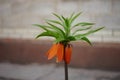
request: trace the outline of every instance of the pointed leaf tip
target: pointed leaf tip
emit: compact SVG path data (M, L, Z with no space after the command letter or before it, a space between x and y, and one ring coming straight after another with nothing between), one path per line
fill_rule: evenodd
M87 37L84 37L80 39L83 40L90 44L91 46L92 44L88 38Z

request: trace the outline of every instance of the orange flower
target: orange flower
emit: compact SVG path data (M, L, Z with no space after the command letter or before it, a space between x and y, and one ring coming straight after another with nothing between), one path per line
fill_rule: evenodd
M64 47L64 45L60 43L59 42L57 49L57 58L56 62L59 62L63 60Z
M68 44L65 49L65 60L67 64L69 64L71 59L72 47L70 44Z
M56 56L57 52L57 48L58 44L53 44L53 45L47 53L48 59L48 60L54 58L52 57Z
M53 44L53 45L47 53L48 59L48 60L51 59L56 56L56 62L62 62L60 61L65 60L68 65L70 62L72 50L72 48L70 44L67 45L65 49L65 59L63 58L64 56L64 45L61 43L56 43L58 44Z

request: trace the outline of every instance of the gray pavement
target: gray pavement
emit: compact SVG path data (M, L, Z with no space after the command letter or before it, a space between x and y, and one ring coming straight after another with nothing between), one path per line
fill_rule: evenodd
M56 66L55 64L48 64L44 65L36 64L22 65L16 64L4 63L0 63L0 80L64 80L64 68L60 66ZM69 71L69 80L120 80L120 72L107 71L99 70L92 70L94 69L90 70L86 69L72 68L70 66Z

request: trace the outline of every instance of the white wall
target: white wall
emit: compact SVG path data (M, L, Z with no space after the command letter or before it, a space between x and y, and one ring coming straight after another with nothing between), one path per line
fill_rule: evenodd
M106 28L105 29L98 32L93 35L89 36L89 37L92 41L101 42L120 42L120 0L0 0L0 38L17 38L30 39L34 39L36 35L42 31L37 28L37 27L32 26L32 24L39 23L44 23L44 19L49 18L55 18L50 14L53 12L59 13L60 14L64 14L65 16L73 12L81 12L82 10L83 14L79 17L78 21L88 21L96 23L96 26L106 26Z

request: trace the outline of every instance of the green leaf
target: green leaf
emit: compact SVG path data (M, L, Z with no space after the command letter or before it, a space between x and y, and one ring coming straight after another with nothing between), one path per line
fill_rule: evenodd
M81 16L79 15L83 12L81 12L75 15L75 16L71 18L70 23L71 23L79 16Z
M68 24L69 24L66 18L62 16L61 16L63 20L63 26L67 36L68 33Z
M69 19L70 21L73 17L75 13L73 12L70 17Z
M67 22L65 21L67 21L65 17L63 16L61 16L63 20L64 27L68 27L66 25Z
M33 24L33 25L41 28L46 31L48 31L47 27L48 29L49 27L48 26L37 24Z
M66 18L65 21L66 27L70 27L68 18Z
M75 35L75 38L80 39L91 34L96 32L104 28L105 27L100 27L102 28L98 28L94 30L91 30L83 34L79 34Z
M64 30L62 30L56 26L51 23L47 22L48 25L50 25L50 27L56 31L60 34L61 34L61 37L64 37L65 35L66 34L62 31Z
M76 40L74 36L70 36L66 39L69 41L75 41Z
M58 34L50 31L46 31L48 32L43 32L40 34L36 36L36 39L40 37L46 36L53 37L57 39L58 38Z
M89 27L81 29L81 28L74 31L73 34L74 36L77 32L87 30L92 28L92 26L89 26Z
M102 28L96 28L98 29L88 31L86 34L86 35L89 34L94 33L104 28L105 27L100 27Z
M67 19L63 16L61 16L64 21Z
M89 26L94 25L94 23L82 22L76 24L71 28L74 28L78 26Z
M48 21L62 26L64 25L58 21L54 20L46 20Z
M60 16L54 13L52 14L57 17L59 20L63 22Z
M65 40L66 39L61 38L57 38L55 41L55 43L61 42Z
M87 37L84 37L80 39L83 40L90 44L91 45L92 45L90 41Z

